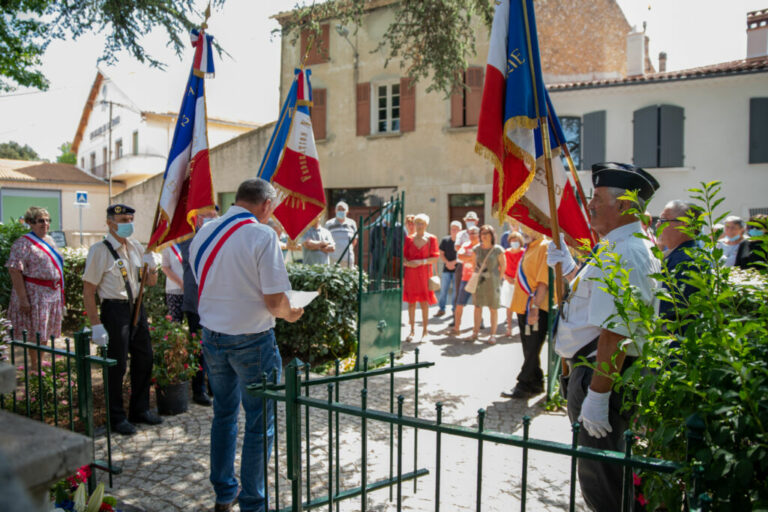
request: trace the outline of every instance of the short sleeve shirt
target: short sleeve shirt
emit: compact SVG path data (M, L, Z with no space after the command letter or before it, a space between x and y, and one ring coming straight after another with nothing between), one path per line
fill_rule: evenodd
M276 232L270 226L260 223L246 210L238 206L231 206L224 216L206 223L195 236L190 246L189 254L190 264L201 289L198 308L201 324L210 330L229 335L252 334L263 332L275 326L275 319L266 307L264 296L290 291L291 287ZM252 220L231 233L213 257L212 254L221 238L241 220ZM209 264L204 283L201 283L203 268ZM231 219L237 215L243 215L237 219Z
M627 328L616 315L617 310L614 298L604 287L600 280L603 278L603 272L597 265L586 263L571 283L571 291L563 304L562 312L558 320L556 339L556 352L564 358L571 358L584 346L599 336L603 328L629 338L622 343L627 355L638 356L645 340L642 333L630 333ZM658 309L658 302L655 295L658 284L650 275L660 272L661 263L652 253L650 241L635 237L643 232L640 222L636 222L615 229L603 238L600 244L605 247L600 256L602 262L608 262L612 254L618 254L622 267L629 270L629 281L640 293L642 300Z
M116 251L120 258L117 262L102 241L91 246L88 253L83 276L83 280L96 285L98 294L101 299L129 300L121 270L121 266L125 266L134 301L139 291L139 270L142 265L142 258L144 251L142 244L132 238L127 238L124 246L110 233L105 239Z
M303 246L302 251L304 264L330 264L330 258L329 253L324 252L321 250L310 250ZM311 227L307 230L302 238L302 243L308 240L313 241L334 243L334 240L329 231L321 226L317 228Z
M454 240L449 236L445 236L441 241L439 246L439 250L443 252L446 260L450 261L454 261L457 257L457 253ZM442 272L446 272L453 273L456 269L447 269L444 263Z
M167 246L162 252L162 264L163 268L168 268L183 280L183 268L181 252L178 246ZM182 288L178 286L175 282L170 279L166 278L165 290L166 294L182 294Z
M549 242L542 239L539 239L532 242L525 251L522 261L522 270L529 285L533 294L540 283L549 284L549 274L546 260L547 252L547 246ZM516 280L511 307L514 312L520 314L526 313L526 309L528 300L528 295L524 292L520 282L522 277L518 275ZM541 310L546 311L549 309L546 303L541 306Z
M353 239L357 230L357 224L351 219L347 218L342 222L335 218L326 222L325 228L329 231L335 244L335 251L330 255L331 263L336 263L344 252L344 260L351 266L355 261L354 248L349 245Z

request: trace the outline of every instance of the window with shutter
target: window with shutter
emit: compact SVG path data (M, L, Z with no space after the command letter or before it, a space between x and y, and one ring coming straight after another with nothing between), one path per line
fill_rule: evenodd
M581 145L581 162L580 169L590 170L593 164L606 161L606 110L592 112L586 113L583 117L583 141Z
M749 140L749 163L768 163L768 98L750 98Z
M462 73L462 80L464 87L458 88L451 96L451 127L476 126L478 123L483 89L484 69L479 67L471 67Z
M370 90L372 95L370 112L372 117L371 128L371 133L395 133L413 130L413 90L408 84L407 79L402 79L398 81L378 82L372 84Z
M326 130L326 100L327 90L315 88L312 92L313 96L313 105L311 109L311 119L315 140L322 140L327 137Z
M330 34L330 26L327 22L326 24L321 25L319 35L309 30L303 30L300 39L300 60L306 58L305 65L309 66L319 64L330 62L329 40Z
M357 84L356 91L356 134L359 136L365 136L370 134L371 125L370 127L371 104L370 100L371 86L369 82Z
M633 161L635 165L642 167L656 168L667 167L682 167L684 163L684 108L672 105L652 105L635 111L633 118Z
M399 130L402 132L410 132L415 130L415 88L412 79L405 77L407 78L401 78L399 86L400 92L400 101L401 105L400 110L400 125Z

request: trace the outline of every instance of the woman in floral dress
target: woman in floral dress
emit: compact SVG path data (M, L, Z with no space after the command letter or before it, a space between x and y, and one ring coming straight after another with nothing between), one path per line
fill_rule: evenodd
M21 339L23 330L27 330L27 340L34 342L38 332L42 344L47 345L49 338L60 336L64 306L63 297L63 278L56 263L61 260L54 241L48 234L50 223L50 216L47 210L33 206L28 209L24 217L25 222L32 228L29 233L17 239L12 245L6 266L9 270L12 286L8 315L13 325L15 339ZM31 368L37 367L37 352L31 351Z

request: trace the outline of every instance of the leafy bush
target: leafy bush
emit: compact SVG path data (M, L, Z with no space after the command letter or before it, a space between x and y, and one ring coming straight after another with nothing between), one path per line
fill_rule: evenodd
M715 247L719 233L713 234L715 224L721 222L726 215L714 216L713 211L718 204L719 183L715 182L690 191L705 212L686 219L682 230L699 241L699 247L686 250L693 260L690 268L696 269L679 278L664 269L655 278L672 290L672 295L659 290L658 299L673 303L676 313L672 319L659 318L652 306L646 305L629 283L626 270L616 258L605 264L606 276L600 284L616 298L618 313L612 320L638 336L646 338L641 357L621 376L614 374L615 381L624 390L627 404L634 404L634 423L646 437L637 447L636 453L683 462L683 468L673 476L645 473L643 489L651 510L663 504L670 510L681 510L681 487L690 491L695 467L701 467L702 490L710 495L716 510L764 510L768 505L768 329L768 276L765 271L745 271L721 266L722 250ZM687 424L700 426L702 440L690 444L686 434ZM686 300L680 292L686 283L696 290ZM663 258L661 251L656 249L656 257Z
M0 223L0 264L3 270L0 274L0 306L7 308L9 303L12 284L11 286L10 274L4 266L9 256L12 244L21 236L28 232L28 228L21 224L16 222L12 222L7 224Z
M168 316L155 317L149 327L153 350L153 356L154 362L152 372L152 379L155 384L161 387L188 381L195 375L199 368L197 361L197 355L200 351L200 345L194 333L190 334L186 325L175 322Z
M357 309L358 273L357 269L349 269L334 265L317 265L289 264L287 268L292 289L309 291L320 290L320 295L305 308L304 314L298 322L290 323L277 319L275 332L277 341L284 359L297 357L314 365L335 358L343 358L355 352L357 347Z

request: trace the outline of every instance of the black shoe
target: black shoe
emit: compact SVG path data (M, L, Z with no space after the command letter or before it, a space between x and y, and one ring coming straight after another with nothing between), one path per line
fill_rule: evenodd
M511 392L502 392L501 396L505 398L522 399L528 399L536 395L538 393L535 393L523 390L516 386Z
M122 421L112 426L111 430L122 435L128 436L136 434L137 431L135 426L130 423L127 419L123 419Z
M135 423L142 423L150 425L157 425L163 423L163 420L160 416L148 410L144 412L130 417L129 418L130 422Z
M197 404L203 406L211 406L212 404L211 399L205 391L201 391L203 392L193 394L193 401Z

